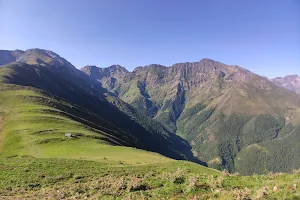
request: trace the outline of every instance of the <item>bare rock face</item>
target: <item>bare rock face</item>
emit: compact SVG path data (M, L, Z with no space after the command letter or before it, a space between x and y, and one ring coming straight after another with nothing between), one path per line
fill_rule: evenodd
M277 85L294 92L298 94L300 94L300 77L297 75L290 75L283 77L279 77L272 79L270 80Z

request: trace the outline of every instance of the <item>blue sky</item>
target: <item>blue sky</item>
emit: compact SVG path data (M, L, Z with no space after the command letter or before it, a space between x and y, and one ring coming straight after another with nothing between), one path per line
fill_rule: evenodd
M300 0L197 0L193 1L169 0L74 0L0 0L0 49L17 49L42 48L52 50L68 60L78 68L88 64L92 64L102 67L107 67L113 64L119 64L130 70L136 67L154 63L164 64L168 66L178 62L189 62L198 61L204 58L210 58L228 64L237 64L256 73L270 77L283 76L289 74L300 74Z

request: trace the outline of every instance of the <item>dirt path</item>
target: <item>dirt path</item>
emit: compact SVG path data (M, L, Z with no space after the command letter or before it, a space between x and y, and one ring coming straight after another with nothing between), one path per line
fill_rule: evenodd
M1 148L2 144L2 143L4 139L3 129L3 125L5 121L5 117L3 112L2 114L0 111L0 153L1 151L2 146Z
M3 117L2 113L0 113L0 136L1 134L4 120L4 115Z

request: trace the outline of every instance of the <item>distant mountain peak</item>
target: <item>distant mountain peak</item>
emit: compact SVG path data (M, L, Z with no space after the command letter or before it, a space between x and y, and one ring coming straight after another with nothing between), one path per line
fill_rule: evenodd
M296 74L292 74L294 75L288 75L284 77L278 77L271 79L270 80L277 85L284 88L297 93L300 94L300 77Z
M110 72L115 71L126 73L130 72L124 67L120 65L116 64L114 65L112 65L108 67L104 68L99 67L95 65L87 65L81 68L81 71L91 70L95 70L110 71Z
M288 75L283 78L287 79L296 79L300 78L297 74L292 74L294 75Z
M69 62L65 59L61 57L57 54L49 50L39 49L40 48L37 48L33 49L28 49L15 61L30 64L39 64L37 65L43 64L47 64L58 67L61 66L65 66L71 69L75 69L75 67Z
M290 74L292 75L287 75L283 77L277 77L270 80L273 80L287 79L296 79L300 78L297 74Z
M130 72L126 69L126 68L120 65L116 64L117 65L112 65L107 68L108 69L114 71L118 71L126 73Z
M210 62L217 62L213 60L208 58L204 58L199 61L201 62L207 62L205 63Z
M127 73L129 73L127 69L120 65L112 65L106 68L101 68L94 65L88 65L80 69L82 72L95 79L102 83L100 84L104 85L106 84L108 88L114 87L115 83L116 85L116 80L122 78L120 77L124 77Z
M0 65L4 65L9 64L15 62L21 63L25 63L31 65L36 65L45 66L58 70L64 70L76 72L76 68L69 62L65 59L61 57L57 54L49 50L42 49L38 48L32 48L34 49L29 49L25 51L21 50L16 50L12 51L6 50L0 50Z

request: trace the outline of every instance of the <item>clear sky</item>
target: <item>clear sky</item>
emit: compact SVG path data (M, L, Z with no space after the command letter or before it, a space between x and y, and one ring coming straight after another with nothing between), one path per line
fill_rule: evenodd
M178 62L189 62L198 61L204 58L210 58L228 64L237 64L256 73L270 77L281 76L289 74L300 74L300 0L177 0L25 0L0 0L0 49L17 49L42 48L54 51L68 60L78 68L88 64L103 67L107 67L113 64L119 64L130 70L136 67L154 63L168 66Z

